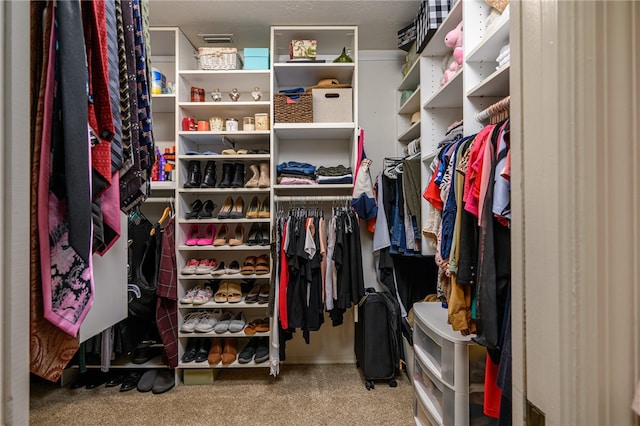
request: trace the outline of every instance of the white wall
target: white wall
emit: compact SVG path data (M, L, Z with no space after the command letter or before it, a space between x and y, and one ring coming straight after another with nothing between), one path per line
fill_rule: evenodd
M0 19L3 23L0 38L4 53L0 60L0 130L2 137L0 179L2 183L2 198L0 202L0 217L2 225L0 232L0 270L2 282L0 293L0 313L2 317L2 325L0 329L1 362L0 375L2 379L0 423L4 425L28 425L29 395L29 238L29 196L30 192L29 109L29 2L0 2Z
M359 56L359 101L359 124L365 131L365 152L372 161L371 173L373 180L381 170L383 157L396 155L397 142L396 137L396 93L395 88L401 79L402 52L386 52L360 51ZM345 314L344 325L333 327L329 318L325 314L325 323L319 331L311 333L310 344L305 343L300 332L296 332L292 341L286 343L287 363L346 363L355 362L353 312L349 311ZM363 222L361 226L363 269L366 287L371 286L378 288L372 251L372 236Z

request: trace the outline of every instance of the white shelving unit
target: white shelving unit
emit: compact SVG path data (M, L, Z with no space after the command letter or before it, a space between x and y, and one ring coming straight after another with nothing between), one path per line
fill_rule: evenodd
M404 113L410 111L408 105L411 98L403 105L398 107L399 123L399 142L403 144L412 140L419 135L421 148L422 170L421 187L425 189L432 173L429 167L436 153L437 145L444 137L450 125L459 120L464 120L464 135L470 135L481 129L484 124L475 121L475 114L481 111L509 94L509 80L510 68L508 63L497 69L496 59L502 46L509 44L509 19L508 8L488 28L484 28L490 13L490 6L482 0L458 0L452 7L448 15L420 54L419 64L414 64L398 88L399 92L416 84L414 74L418 69L421 117L419 131L407 126L409 120ZM464 59L461 69L445 84L441 86L443 60L453 50L444 44L444 36L456 26L463 19L463 39ZM434 255L434 248L430 240L423 236L422 241L422 255ZM421 199L424 225L429 207L427 200Z
M254 195L272 211L272 188L184 188L191 160L200 162L203 179L206 162L213 161L216 165L216 182L221 182L223 163L242 163L245 169L244 183L252 176L249 165L267 163L272 168L271 142L272 130L242 130L242 117L253 117L257 113L271 113L271 70L199 70L195 55L196 49L178 28L151 28L154 58L153 65L165 74L168 81L175 82L175 94L153 95L154 131L161 153L165 146L176 146L176 165L173 182L152 182L152 204L158 206L164 201L175 200L176 228L176 257L178 272L178 298L197 285L210 285L215 293L218 283L230 282L244 284L242 301L238 303L219 303L212 300L204 305L179 304L177 322L180 329L185 316L196 309L220 309L235 314L243 311L248 322L268 317L268 304L245 303L246 294L254 284L269 284L270 275L223 274L185 275L179 273L189 259L215 259L228 265L235 260L241 265L247 256L269 255L269 245L208 246L186 246L185 242L190 228L194 225L199 226L202 237L206 225L213 224L217 229L226 224L231 233L239 223L244 228L245 242L252 224L258 223L269 232L271 224L271 218L250 218L220 219L216 216L228 196L243 199L245 213ZM239 367L244 368L260 367L268 368L271 362L241 364L236 361L228 365L190 362L181 362L189 338L208 339L213 337L238 338L238 355L251 336L270 337L270 331L247 336L244 332L219 334L211 333L178 333L179 361L177 373L178 383L185 375L185 370L204 370ZM183 131L181 123L186 117L209 121L209 117L236 118L239 124L239 131ZM195 199L214 201L213 218L185 219ZM191 87L204 88L205 102L191 102ZM229 148L261 151L257 154L222 155L222 151ZM217 87L223 95L222 101L214 102L209 94ZM234 102L227 94L235 87L240 93L240 99ZM254 102L251 92L259 86L263 98Z
M277 94L281 90L301 87L306 89L317 84L321 79L336 78L341 83L351 84L352 89L353 121L348 122L314 123L275 123L272 117L273 139L272 150L275 164L291 161L307 162L315 166L334 166L343 165L351 168L355 174L358 128L357 124L358 110L357 80L358 30L357 26L271 26L272 94ZM351 193L352 185L273 185L275 196L314 196L347 195ZM289 44L291 40L309 40L317 40L317 62L289 63ZM353 63L332 63L334 59L339 56L343 48L350 50ZM272 169L272 181L276 183L276 172Z

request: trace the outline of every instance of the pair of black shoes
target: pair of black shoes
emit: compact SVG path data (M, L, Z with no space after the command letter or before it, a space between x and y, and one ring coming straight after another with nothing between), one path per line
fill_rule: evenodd
M251 246L258 245L270 245L270 231L269 224L253 223L251 227L246 241L247 245Z
M234 163L224 162L222 168L222 178L220 183L217 187L224 188L240 188L244 186L245 172L245 167L244 163Z
M81 388L92 389L99 387L105 384L108 378L107 374L97 369L90 369L86 372L80 374L75 382L71 383L70 389L77 389Z
M207 200L203 203L200 199L196 199L191 205L191 211L187 212L185 216L186 219L194 219L213 218L213 210L218 206L211 200Z
M175 376L173 370L163 369L153 369L145 372L140 378L137 384L137 388L139 392L147 392L152 391L153 394L160 394L166 392L175 386Z
M214 161L207 161L203 175L201 168L201 163L197 160L191 160L189 163L189 168L187 181L184 185L185 188L216 188L216 165Z
M243 349L238 356L238 362L241 364L245 364L250 362L253 360L256 364L264 362L269 359L269 337L252 337L249 342Z
M190 338L187 342L187 346L182 358L182 363L189 363L194 361L197 363L207 361L208 355L211 348L212 338Z

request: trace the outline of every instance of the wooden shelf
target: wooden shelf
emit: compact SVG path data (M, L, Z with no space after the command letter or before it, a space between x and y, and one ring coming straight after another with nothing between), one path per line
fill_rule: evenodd
M398 137L398 140L402 142L410 142L420 136L420 125L421 125L420 121L413 123L407 130Z
M480 82L467 93L467 96L471 97L484 96L497 96L504 97L509 94L510 68L510 64L505 64L491 74L485 79Z
M333 139L349 139L354 137L355 122L346 122L344 123L274 123L274 131L278 138L282 140L310 140Z

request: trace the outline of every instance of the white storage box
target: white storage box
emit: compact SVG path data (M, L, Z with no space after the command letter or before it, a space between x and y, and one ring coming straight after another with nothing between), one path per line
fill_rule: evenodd
M313 115L313 122L353 122L353 111L352 88L326 89L314 88L312 91Z
M464 386L476 384L484 385L484 376L486 349L470 342L470 336L463 336L458 332L454 331L448 323L446 310L441 307L439 303L419 303L414 306L414 349L422 352L436 377L457 391L467 391Z
M211 47L200 47L198 50L198 65L201 70L234 70L242 68L242 62L237 52L237 48L231 48L227 47L223 48Z

